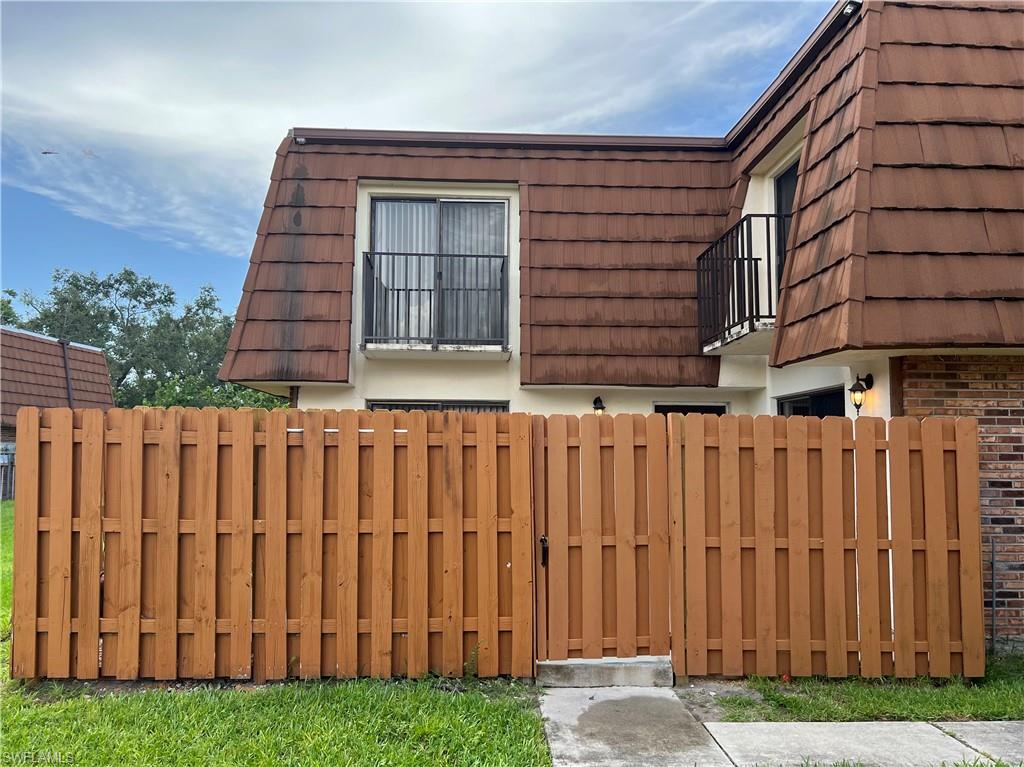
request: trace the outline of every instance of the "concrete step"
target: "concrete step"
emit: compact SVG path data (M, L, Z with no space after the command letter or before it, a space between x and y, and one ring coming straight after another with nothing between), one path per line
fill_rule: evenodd
M579 688L600 687L671 687L675 683L670 658L666 656L641 656L631 658L573 659L558 661L537 661L537 685L544 687Z

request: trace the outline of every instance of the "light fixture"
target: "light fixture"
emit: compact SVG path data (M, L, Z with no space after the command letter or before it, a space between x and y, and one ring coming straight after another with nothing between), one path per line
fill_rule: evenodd
M596 415L603 415L605 411L605 406L601 397L599 396L593 400L593 409Z
M873 375L870 373L863 377L858 376L849 389L851 403L853 404L858 416L865 399L865 393L873 387Z

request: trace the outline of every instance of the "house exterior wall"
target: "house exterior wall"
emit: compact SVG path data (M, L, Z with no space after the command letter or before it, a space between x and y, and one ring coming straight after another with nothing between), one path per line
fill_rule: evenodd
M1002 647L1013 646L1024 649L1024 357L1020 356L918 356L898 358L896 365L902 376L902 407L907 416L960 415L977 417L979 422L982 532L986 618L994 606L997 643ZM993 545L996 569L994 587L991 568Z

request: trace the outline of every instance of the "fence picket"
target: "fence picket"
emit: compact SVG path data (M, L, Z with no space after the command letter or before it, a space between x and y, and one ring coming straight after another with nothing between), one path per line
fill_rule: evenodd
M670 414L668 419L669 437L669 483L671 580L670 587L670 639L672 667L677 677L687 674L685 629L686 595L684 543L684 504L683 466L684 458L684 424L681 414Z
M739 421L737 416L728 415L722 417L719 423L719 471L720 525L721 552L723 673L728 676L741 676L743 672L742 629L742 598L740 495L739 438Z
M707 673L707 638L708 628L706 596L707 592L706 573L705 448L704 420L702 414L690 413L683 418L685 440L684 461L684 508L686 588L686 661L688 672L693 675L703 675Z
M443 484L443 600L442 673L446 676L461 676L463 671L463 487L461 479L463 468L463 432L461 412L444 412L442 416L442 446L444 475L451 479Z
M196 518L195 625L193 643L195 653L194 673L197 678L213 678L216 672L216 600L218 573L216 558L217 544L218 485L222 479L218 474L218 454L219 414L215 408L204 408L200 413L197 437Z
M244 409L233 413L231 419L231 496L232 500L231 535L231 570L230 601L231 605L230 674L232 678L248 678L251 673L252 633L252 610L253 486L254 419L252 410Z
M946 539L946 513L943 475L942 420L935 418L925 418L921 424L924 485L927 596L927 616L929 655L929 671L932 676L945 677L950 675L949 621L948 608L949 603L948 574L948 551Z
M810 581L809 548L807 424L806 418L797 416L787 419L787 438L788 548L790 660L791 674L795 676L808 676L812 673L811 644Z
M498 671L498 638L497 611L491 607L497 604L498 597L497 510L497 425L496 416L490 412L477 415L476 467L477 471L477 542L479 595L478 620L478 671L481 676L496 676Z
M858 616L862 675L869 677L881 676L880 635L879 576L876 488L878 478L876 474L876 432L877 420L866 416L856 419L855 455L857 478L856 488L857 498L856 537L858 569Z
M842 434L844 419L837 417L826 417L822 423L821 431L822 495L826 660L827 675L831 677L845 677L847 672L845 578L844 567L843 492L843 455Z
M667 655L670 649L669 636L670 573L669 564L669 523L667 465L667 437L665 417L660 414L653 414L646 417L646 449L648 484L649 524L649 543L650 637L649 653L656 656Z
M509 444L511 475L512 574L512 646L511 675L524 678L534 676L535 654L533 640L534 593L533 582L533 511L531 503L531 430L529 418L526 414L513 414L510 418Z
M984 643L984 619L981 576L980 510L977 490L979 479L978 428L976 419L957 418L955 423L957 499L957 515L959 546L963 657L963 673L969 677L979 677L985 674Z
M587 414L580 418L580 434L581 544L582 582L587 585L583 590L581 610L582 614L582 658L599 658L604 655L603 608L602 536L601 449L599 420L597 415Z
M67 678L71 671L71 597L72 493L73 483L66 480L71 476L73 461L73 413L68 407L49 411L51 420L50 474L49 535L49 565L46 575L49 582L48 595L47 645L47 676L51 678Z
M549 555L547 571L548 625L548 653L551 660L565 660L568 656L569 577L568 572L568 469L567 446L568 438L566 416L556 415L548 418L548 516Z
M916 675L915 653L914 580L910 484L910 456L908 418L892 418L888 428L888 451L892 516L892 561L895 673L897 677L910 678Z
M409 478L408 487L409 497L408 504L409 590L408 677L421 678L428 670L428 468L427 421L425 412L417 411L409 414L408 425L408 464Z
M140 408L123 412L121 447L121 483L119 616L117 646L117 679L134 680L139 676L140 644L142 546L143 445L144 413Z
M302 421L302 465L302 576L300 590L301 617L300 626L299 676L303 678L318 678L321 673L322 626L323 542L324 419L322 411L311 411L304 414Z
M161 583L156 594L156 652L155 675L157 679L170 680L178 676L177 662L178 646L178 584L180 452L181 410L173 409L160 413L159 473L157 496L157 565Z
M78 564L78 622L76 679L96 679L99 673L100 582L102 566L102 533L103 479L105 455L104 434L104 416L100 410L81 410L82 440L80 478L80 522Z
M776 628L775 535L775 522L774 425L772 416L756 416L754 421L755 527L755 550L757 598L756 605L756 674L768 676L775 675L777 667Z
M24 407L19 410L16 417L16 486L19 490L15 498L14 544L13 552L14 572L12 623L13 637L12 660L12 675L16 678L32 678L36 676L36 618L38 611L36 586L38 577L38 549L40 425L40 411L33 407Z
M633 657L637 651L636 626L636 597L635 484L632 416L620 413L614 417L614 439L615 517L616 625L617 641L616 652L619 657Z
M266 570L263 577L266 599L265 664L264 679L275 680L285 678L288 672L287 645L287 574L285 566L287 559L287 426L286 411L279 409L270 412L265 425L266 455Z

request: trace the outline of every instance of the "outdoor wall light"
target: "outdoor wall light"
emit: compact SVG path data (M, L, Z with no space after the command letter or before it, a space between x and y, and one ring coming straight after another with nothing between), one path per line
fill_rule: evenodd
M593 400L593 409L596 415L603 415L605 411L605 406L601 397L599 396Z
M865 399L865 393L873 387L873 375L870 373L863 377L858 376L849 389L851 403L853 404L858 416Z

